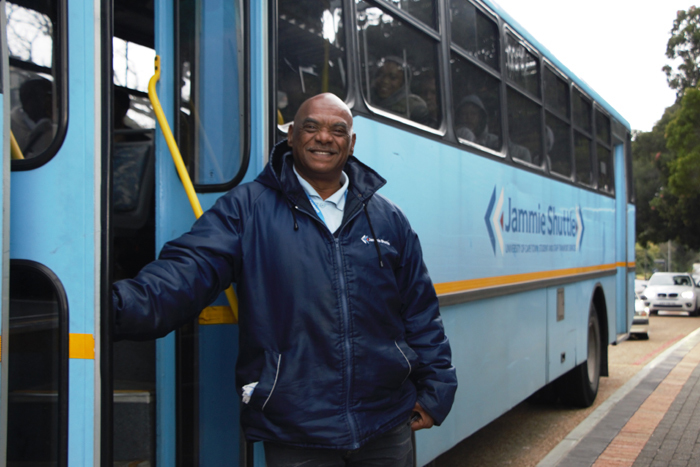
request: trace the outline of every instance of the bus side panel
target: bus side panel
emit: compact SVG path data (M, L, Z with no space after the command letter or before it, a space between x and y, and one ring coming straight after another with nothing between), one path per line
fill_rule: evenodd
M446 307L442 311L448 337L453 347L453 360L460 384L452 413L441 428L417 434L420 465L432 459L516 405L545 384L587 359L587 323L590 304L596 287L601 285L605 297L607 342L615 340L616 266L615 199L521 169L514 165L483 157L358 116L354 123L357 139L355 155L389 181L381 192L404 210L421 241L425 261L438 292L474 290L486 286L496 287L521 282L536 285L538 280L561 279L590 272L598 277L564 285L565 317L557 322L556 286Z
M71 352L68 367L68 466L91 466L95 464L95 440L100 438L95 432L95 394L96 346L86 345L95 342L95 315L97 308L97 287L99 249L95 232L98 218L100 181L98 162L100 158L95 131L100 112L95 101L96 74L94 41L95 37L94 2L69 2L68 15L68 83L69 123L63 145L50 161L35 169L12 173L11 225L10 258L32 260L45 266L56 274L65 290L68 303L70 339L86 344L82 353Z
M471 283L461 284L472 279L490 278L493 285L512 283L507 281L553 279L580 273L615 273L615 199L520 169L515 165L493 160L357 116L354 123L357 139L355 155L387 179L388 184L379 191L403 209L420 238L427 266L439 293L443 287L472 288Z
M545 291L534 291L517 295L518 301L505 297L443 308L441 312L450 341L459 384L454 405L450 414L441 427L417 433L418 465L423 465L436 457L513 407L545 384L546 331L546 310L537 306L545 300Z
M631 324L634 318L635 301L634 290L634 283L636 276L636 259L635 255L636 235L636 222L635 224L636 210L635 205L631 204L627 204L627 223L628 227L627 234L627 254L629 269L627 276L628 284L627 294L628 298L627 307L627 320L631 328Z
M625 173L626 170L624 144L617 144L614 148L615 168L616 215L615 213L616 237L617 291L616 312L616 332L618 335L628 333L630 329L631 323L628 318L627 270L628 254L626 246L628 237L627 232L628 227L626 207L627 201L627 187Z

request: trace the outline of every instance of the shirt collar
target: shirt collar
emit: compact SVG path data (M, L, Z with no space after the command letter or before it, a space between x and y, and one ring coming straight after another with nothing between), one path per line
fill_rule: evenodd
M346 197L345 195L349 186L349 179L343 170L341 174L340 180L342 184L341 188L325 200L323 201L333 203L339 210L343 211ZM322 200L322 197L317 192L297 171L295 166L293 166L294 172L304 190L308 196Z

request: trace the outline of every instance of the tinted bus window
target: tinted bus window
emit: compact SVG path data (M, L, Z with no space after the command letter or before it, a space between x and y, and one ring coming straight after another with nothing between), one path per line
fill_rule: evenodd
M345 100L347 92L347 70L345 36L343 28L343 11L341 2L320 2L312 0L279 0L278 4L277 121L280 125L291 122L301 103L310 97L322 92L330 92Z
M68 325L67 304L64 291L55 275L37 263L13 260L10 266L10 309L8 390L9 394L7 429L7 465L65 465L67 453L67 427Z
M579 91L575 90L574 92L573 105L573 115L575 125L589 133L591 133L591 117L592 113L591 106L591 101L586 98Z
M613 153L611 149L611 143L610 118L598 110L596 110L595 115L596 128L598 173L598 187L602 190L610 193L614 193L614 162Z
M598 187L602 190L610 193L614 193L614 170L612 154L610 149L599 144L597 146L598 174Z
M549 67L545 67L544 76L545 118L545 141L549 167L552 172L569 177L572 171L569 101L569 88L567 82L554 73Z
M591 159L591 150L592 148L590 139L576 131L574 134L575 151L576 173L576 180L581 183L591 185L594 179L593 177Z
M453 52L451 56L451 71L454 100L454 105L453 109L456 135L461 140L475 143L496 151L500 150L502 143L500 100L500 82L477 66Z
M23 2L23 6L10 2L6 2L7 30L7 37L10 60L10 70L11 130L22 154L14 154L13 159L30 159L50 152L55 153L55 148L51 150L52 144L59 132L59 127L65 127L65 122L61 120L65 112L66 97L62 86L65 64L61 62L61 40L62 28L59 19L59 0L38 2Z
M508 150L511 157L537 165L542 164L542 138L540 106L522 95L517 91L508 87L508 123L509 137Z
M544 77L545 107L550 111L556 114L567 121L569 120L569 97L568 86L566 82L555 75L549 68L545 68Z
M357 19L360 47L362 88L367 102L370 106L436 129L440 124L435 115L431 115L425 97L430 97L418 84L427 79L436 75L438 51L437 42L398 20L380 9L360 0L357 4ZM418 95L419 91L427 94Z
M479 60L494 69L499 71L499 35L497 23L491 19L474 5L466 0L451 0L450 5L451 33L452 42L471 54Z
M536 97L540 97L539 70L539 61L535 55L531 53L512 35L508 34L506 37L506 69L508 78L530 94Z
M435 16L436 6L434 0L387 0L400 9L405 11L426 24L434 28L436 25Z
M198 185L221 185L231 182L238 173L241 167L247 131L245 105L245 49L242 1L215 0L204 2L200 0L188 0L179 3L180 38L179 45L180 102L178 119L181 151L194 183Z
M548 163L551 171L567 177L571 176L572 169L571 150L570 125L560 119L547 111L545 119L546 124L545 128L548 159Z

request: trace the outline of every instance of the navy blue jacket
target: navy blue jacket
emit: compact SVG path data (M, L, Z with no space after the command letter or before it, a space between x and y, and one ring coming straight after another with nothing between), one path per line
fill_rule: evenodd
M274 147L270 162L254 182L241 185L224 195L194 225L190 232L166 244L158 260L145 267L135 279L120 281L114 284L115 337L137 339L160 337L192 319L232 282L236 282L239 301L240 350L236 369L237 387L259 381L249 403L243 405L241 419L248 439L319 448L356 449L374 437L402 423L406 423L416 401L440 424L451 409L457 385L449 344L440 318L436 294L424 263L418 239L401 209L376 192L386 181L351 155L344 169L350 181L342 225L333 236L313 210L292 169L292 155L285 141Z

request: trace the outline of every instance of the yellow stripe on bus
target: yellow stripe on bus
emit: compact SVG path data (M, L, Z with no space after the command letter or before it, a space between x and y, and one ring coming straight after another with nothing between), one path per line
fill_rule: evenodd
M80 359L95 359L95 341L92 334L87 334L69 333L69 358Z
M435 289L438 295L469 291L474 290L530 282L534 281L566 277L594 272L607 271L615 269L616 263L584 267L571 268L503 276L498 276L458 281L435 284Z

